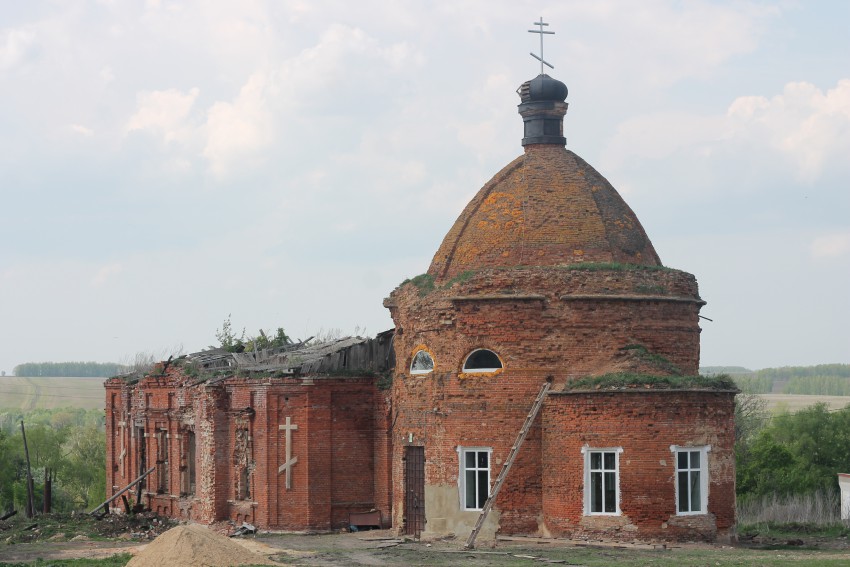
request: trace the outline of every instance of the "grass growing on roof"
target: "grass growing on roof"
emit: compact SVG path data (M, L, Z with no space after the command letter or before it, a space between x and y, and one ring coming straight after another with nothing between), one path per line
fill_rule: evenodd
M727 375L709 376L659 376L629 373L611 373L606 375L584 377L569 383L565 386L564 391L591 390L657 389L687 389L710 390L736 390L734 382Z
M649 265L625 263L613 262L581 262L579 263L557 266L558 268L568 270L607 271L661 271L668 272L679 271L674 269L659 265Z
M400 285L404 285L408 283L411 283L419 289L420 296L426 295L435 289L434 278L430 274L424 273L405 280Z

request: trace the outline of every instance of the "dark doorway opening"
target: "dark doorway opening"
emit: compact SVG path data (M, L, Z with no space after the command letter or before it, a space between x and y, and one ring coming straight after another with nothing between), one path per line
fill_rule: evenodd
M404 487L405 492L404 507L404 526L405 534L414 536L418 538L425 527L425 501L424 497L425 475L425 463L424 446L405 446Z

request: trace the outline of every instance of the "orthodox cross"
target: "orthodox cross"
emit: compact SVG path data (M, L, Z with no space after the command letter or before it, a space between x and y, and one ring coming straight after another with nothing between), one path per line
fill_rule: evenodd
M125 437L126 431L126 421L122 419L122 421L118 422L118 427L119 425L121 431L120 435L121 439L121 451L118 457L122 472L122 476L126 476L126 472L124 464L124 459L126 455Z
M298 462L297 457L292 457L292 431L298 430L298 426L291 423L291 417L286 417L285 425L279 425L279 430L285 430L285 462L279 468L278 473L286 471L285 486L286 490L291 488L291 476L292 466Z
M529 33L536 33L540 35L540 57L531 52L530 55L541 62L541 74L544 74L544 64L554 70L554 66L543 59L543 34L553 34L556 32L546 31L542 28L549 25L548 23L544 23L542 17L541 17L539 22L534 22L533 25L539 26L539 30L528 30Z

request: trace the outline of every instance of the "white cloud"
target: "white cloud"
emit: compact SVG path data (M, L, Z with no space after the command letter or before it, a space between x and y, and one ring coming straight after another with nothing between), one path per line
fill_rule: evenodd
M15 29L0 31L0 70L4 70L12 68L25 58L35 41L35 34L29 30Z
M95 275L91 280L91 285L95 287L101 287L110 279L122 271L122 265L119 263L113 263L102 267L97 271Z
M725 4L704 1L672 2L646 0L642 2L582 2L562 6L561 20L582 27L568 41L568 52L573 53L576 65L582 66L599 81L613 79L630 89L666 87L688 77L706 78L730 58L756 49L764 21L780 12L779 8L740 2ZM604 28L610 41L599 41L597 33Z
M217 102L208 110L206 129L206 145L202 154L209 160L212 171L219 176L225 175L240 161L255 155L273 141L272 117L267 104L267 75L260 73L255 73L242 88L236 99L232 103Z
M796 165L796 172L800 179L810 181L817 179L829 162L845 161L850 152L850 79L841 79L836 87L825 92L810 83L804 82L787 83L781 94L768 99L762 96L739 97L730 105L727 115L731 137L744 139L770 146Z
M82 136L89 137L93 136L94 134L93 130L79 124L71 124L69 127L75 132L82 135Z
M100 69L99 75L104 84L111 83L115 78L114 74L111 68L107 66Z
M659 160L664 159L678 152L713 143L728 136L724 119L719 116L702 116L679 111L669 111L636 116L620 124L615 135L609 143L603 155L605 165L603 169L617 169L630 160Z
M402 73L422 62L421 56L404 43L384 45L361 29L332 23L314 45L301 51L276 66L254 72L232 102L219 101L212 105L207 113L205 146L202 152L215 176L223 177L248 168L263 160L263 151L276 142L295 147L308 143L315 136L325 137L316 129L324 127L336 128L327 132L336 142L345 136L360 138L367 136L367 130L344 130L331 117L341 117L349 121L363 120L366 112L375 112L375 107L368 104L378 98L391 98L393 73ZM378 122L381 111L392 110L388 104L371 117L371 121ZM314 114L310 123L305 123L303 116L311 110ZM286 140L277 139L277 133L286 134ZM416 176L418 172L408 169L406 174Z
M816 238L811 245L811 252L813 257L818 258L835 258L850 255L850 231L844 231Z
M845 168L850 150L850 79L841 79L834 88L824 91L809 83L797 82L786 84L782 92L770 98L762 96L743 96L732 101L725 114L705 115L676 111L639 115L622 122L603 154L604 166L617 169L633 161L666 159L676 155L689 159L704 160L720 154L728 158L727 162L768 173L785 170L800 181L813 182L822 177L829 168Z
M135 130L147 130L160 135L165 143L186 140L191 135L191 127L185 122L199 94L199 88L192 88L187 94L175 89L145 92L137 94L137 110L126 124L126 132L131 132Z

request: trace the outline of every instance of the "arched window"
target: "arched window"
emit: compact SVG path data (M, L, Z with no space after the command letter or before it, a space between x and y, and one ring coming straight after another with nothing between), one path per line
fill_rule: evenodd
M422 348L417 351L413 357L410 369L410 374L426 374L432 372L435 364L432 356L428 350Z
M463 370L464 373L479 373L494 372L503 368L502 362L496 353L490 350L484 349L478 349L469 354L464 363Z

